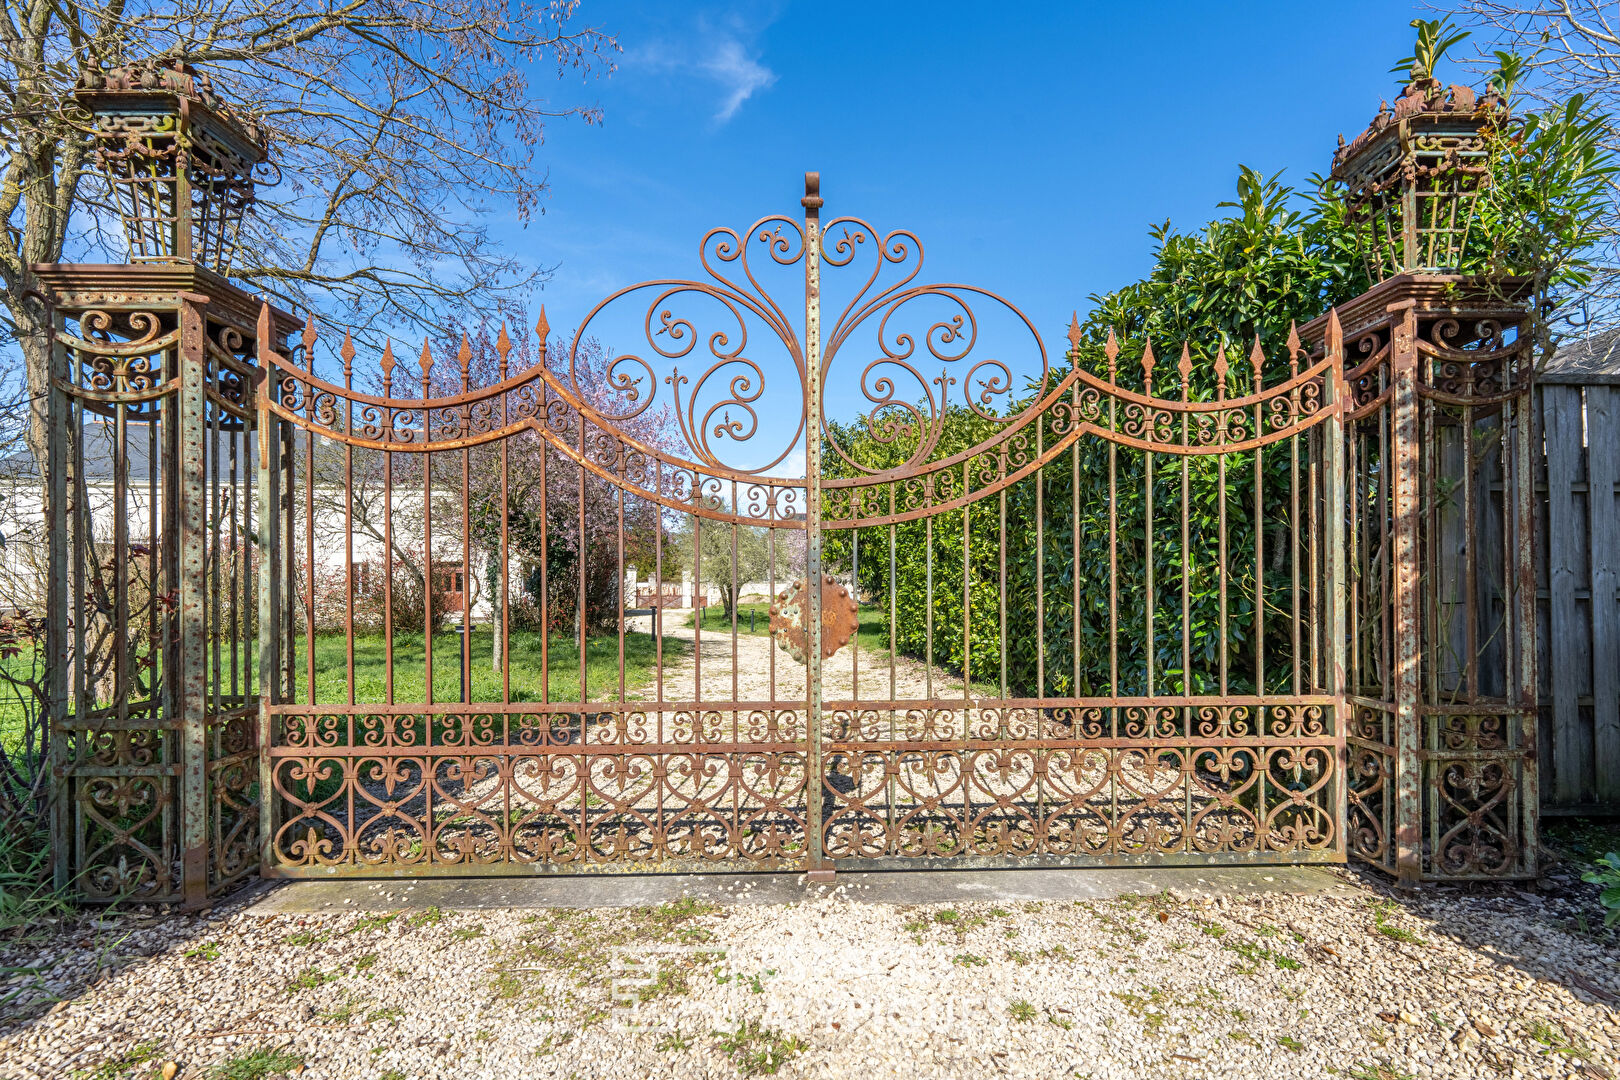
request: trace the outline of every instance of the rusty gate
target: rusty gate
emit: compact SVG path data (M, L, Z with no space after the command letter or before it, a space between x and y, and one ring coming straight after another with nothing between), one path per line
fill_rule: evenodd
M1454 276L1400 274L1280 343L1158 342L1071 329L1057 358L1039 324L988 290L923 279L920 241L849 217L823 223L813 183L803 213L707 234L700 277L638 283L597 304L571 336L465 333L401 361L390 344L364 362L357 346L260 304L196 266L40 267L56 329L46 512L52 539L48 624L59 881L91 899L203 899L247 875L501 874L617 869L1086 865L1365 860L1407 879L1520 876L1535 872L1535 748L1528 341L1522 308ZM693 579L693 607L634 612L629 581Z
M977 286L927 281L918 237L846 216L823 222L817 180L808 175L802 212L704 236L698 276L644 282L611 294L556 340L542 311L533 333L467 331L400 358L391 343L372 354L255 300L229 281L236 233L268 151L263 128L233 111L185 64L138 64L92 77L77 93L130 246L127 264L31 266L51 334L44 500L10 508L49 525L49 560L41 578L56 884L86 898L203 901L255 871L274 877L720 868L832 872L838 867L1363 861L1409 880L1534 876L1536 869L1535 481L1530 282L1460 272L1503 101L1419 79L1334 156L1334 174L1371 288L1281 341L1153 341L1071 323L1062 356L1048 351L1060 328ZM629 581L692 579L691 609L630 610Z
M367 368L347 340L326 354L342 377L317 376L326 344L309 324L297 348L278 352L268 321L258 335L258 468L263 546L262 872L270 875L523 873L596 869L800 869L818 875L843 867L1337 861L1344 859L1343 576L1340 361L1311 359L1294 336L1282 356L1224 343L1088 343L1071 327L1068 363L1054 363L1038 327L1002 298L973 286L925 283L918 238L844 217L823 224L813 175L800 220L778 216L703 239L703 279L642 282L603 300L564 347L552 343L543 317L531 342L467 339L445 357L425 345L407 373L389 347ZM627 618L622 587L631 563L662 580L674 564L734 589L763 566L771 623L739 605ZM418 575L449 560L488 584L490 603L449 614ZM640 351L593 353L592 337L628 302ZM361 589L356 567L381 567ZM823 320L842 277L850 286ZM783 382L787 407L766 399Z

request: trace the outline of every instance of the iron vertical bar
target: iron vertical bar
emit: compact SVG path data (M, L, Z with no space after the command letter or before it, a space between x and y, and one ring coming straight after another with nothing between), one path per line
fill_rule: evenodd
M1393 435L1394 467L1391 471L1393 508L1392 576L1394 589L1393 636L1393 699L1395 718L1396 870L1401 883L1416 884L1422 873L1421 829L1422 819L1419 695L1421 671L1420 518L1419 493L1420 475L1417 321L1413 299L1390 304L1393 389Z
M1512 441L1514 488L1514 598L1517 609L1515 638L1518 642L1518 684L1515 703L1524 711L1521 717L1520 799L1523 818L1520 846L1523 856L1522 873L1533 878L1539 870L1539 781L1537 757L1537 624L1534 556L1535 495L1531 456L1534 450L1532 423L1533 390L1535 371L1528 346L1518 354L1520 392L1510 405L1515 436ZM1518 331L1522 341L1526 335L1522 323ZM1509 475L1504 461L1503 476ZM1505 431L1510 420L1504 417Z
M1332 732L1339 740L1334 790L1337 849L1345 850L1344 824L1347 820L1348 763L1343 743L1348 727L1347 651L1348 647L1346 611L1348 600L1345 515L1348 504L1345 464L1344 418L1350 393L1344 378L1342 332L1335 310L1330 309L1324 344L1325 356L1331 361L1323 377L1325 403L1330 411L1323 436L1324 453L1327 581L1328 691L1335 699Z
M970 577L970 550L971 546L970 515L971 501L966 501L962 509L963 561L962 565L963 633L962 676L963 684L962 689L965 714L970 696L971 676L971 600ZM967 494L971 488L969 477L972 459L963 461L963 494Z
M433 526L432 488L433 480L431 441L430 377L431 363L425 343L422 359L422 421L423 503L422 507L423 529L423 560L422 571L424 590L423 600L424 628L424 703L431 706L435 699L433 649L433 631L434 627L433 596L434 589L432 536ZM424 733L428 744L432 743L433 719L429 710L424 722Z
M208 892L206 718L205 532L207 507L204 468L205 387L203 307L209 300L199 294L182 293L180 298L178 478L179 482L178 548L179 570L177 583L181 657L180 678L180 803L182 896L185 907L193 909L203 906Z
M823 201L819 191L819 173L809 172L805 177L803 248L805 265L805 318L804 339L806 463L807 613L806 685L807 695L807 826L809 845L809 873L811 880L828 880L833 871L825 856L823 837L823 749L821 745L822 710L822 636L821 457L822 385L820 268L820 211Z
M47 404L49 429L47 442L46 485L50 575L47 583L46 670L51 812L50 816L53 887L61 893L67 890L73 878L71 742L66 727L69 711L69 579L71 567L69 547L68 482L69 447L75 433L71 427L71 403L64 388L73 383L67 347L59 338L64 329L62 317L53 305L47 309L51 373Z
M279 451L279 419L270 412L269 405L275 382L271 318L267 304L261 307L255 343L257 366L256 481L259 510L257 540L259 621L257 639L259 678L259 836L261 872L273 864L273 843L277 802L270 752L276 739L269 706L280 703L279 684L276 674L279 667L278 562L280 518L275 509L278 496L279 462L272 453L273 444Z
M1036 570L1035 595L1036 617L1036 674L1035 697L1046 697L1045 664L1045 631L1044 608L1045 585L1044 564L1044 466L1035 471L1035 564ZM1036 419L1036 461L1044 457L1044 433L1047 419L1044 414Z
M1081 696L1081 644L1080 621L1081 617L1080 498L1079 442L1075 441L1071 446L1071 577L1072 597L1070 627L1073 667L1070 690L1070 697ZM1080 424L1080 385L1076 383L1071 393L1069 421L1071 426Z

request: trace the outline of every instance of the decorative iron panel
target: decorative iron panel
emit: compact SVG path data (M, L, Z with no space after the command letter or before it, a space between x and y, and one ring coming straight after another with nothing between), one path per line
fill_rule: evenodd
M1338 861L1344 859L1343 567L1342 358L1311 361L1298 340L1228 358L1227 342L1187 343L1161 365L1152 342L1085 341L1073 325L1063 364L1053 364L1038 326L1008 301L975 286L925 282L918 238L844 217L823 224L813 176L802 219L767 217L744 231L712 230L700 246L703 278L650 281L613 293L562 342L541 315L533 336L467 336L357 368L353 341L323 342L313 322L290 351L259 333L262 525L265 871L271 875L529 873L593 869L805 869L870 866ZM693 578L694 608L631 616L626 566L660 592L682 571ZM484 596L447 604L432 583L454 565ZM642 347L608 353L592 341L622 343L629 327Z

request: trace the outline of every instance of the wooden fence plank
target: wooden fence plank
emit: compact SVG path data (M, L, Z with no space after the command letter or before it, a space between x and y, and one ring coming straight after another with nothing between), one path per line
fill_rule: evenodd
M1580 570L1575 564L1574 531L1577 519L1574 504L1581 439L1581 387L1550 385L1541 388L1548 471L1548 530L1550 621L1551 638L1548 653L1554 660L1551 682L1552 697L1554 772L1554 801L1571 805L1587 799L1585 778L1591 775L1591 745L1581 729L1579 707L1580 676L1571 660L1583 635L1575 595Z
M1593 385L1586 388L1588 505L1590 527L1592 640L1592 681L1594 705L1594 768L1595 796L1599 802L1620 802L1620 605L1615 598L1620 586L1620 516L1615 497L1616 482L1620 479L1620 388Z

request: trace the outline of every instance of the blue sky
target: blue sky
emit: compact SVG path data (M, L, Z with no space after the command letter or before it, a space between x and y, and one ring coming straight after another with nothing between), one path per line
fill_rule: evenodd
M768 212L797 213L802 172L820 170L828 214L849 213L916 231L940 275L996 288L1046 319L1062 319L1088 295L1136 278L1149 266L1148 224L1168 218L1188 227L1201 224L1231 195L1239 162L1297 179L1327 168L1337 132L1357 133L1395 86L1388 66L1408 50L1417 6L1405 2L1080 4L595 3L580 13L617 34L625 51L614 76L582 86L571 80L555 88L558 101L598 100L606 112L601 127L555 123L537 154L552 183L545 214L510 243L557 272L542 297L559 327L607 291L638 278L690 272L698 237L715 224L741 226Z
M1327 166L1339 131L1353 137L1396 87L1390 65L1410 49L1409 19L1426 11L1408 2L1078 4L820 3L589 3L580 15L616 33L625 51L612 78L555 86L558 102L599 101L604 124L554 123L537 155L552 185L544 213L508 243L555 274L539 294L556 331L567 334L606 293L643 278L697 276L697 241L713 225L743 226L770 212L798 215L803 171L820 170L827 216L855 213L881 229L909 227L927 248L927 277L976 284L1008 296L1057 348L1072 309L1086 310L1088 295L1134 280L1150 267L1149 224L1167 219L1190 229L1218 214L1217 203L1232 196L1239 163L1302 182ZM639 342L612 340L606 345L631 352Z

